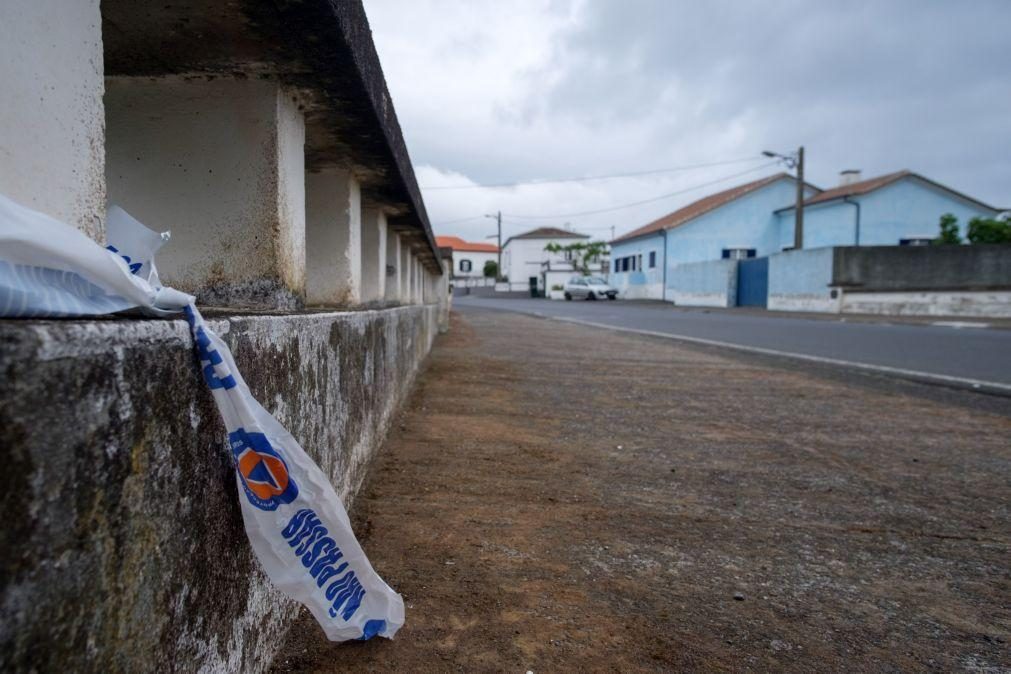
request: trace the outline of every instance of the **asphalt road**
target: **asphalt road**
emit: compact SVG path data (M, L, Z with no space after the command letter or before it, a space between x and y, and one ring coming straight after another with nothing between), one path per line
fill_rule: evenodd
M1011 330L970 327L957 327L871 322L786 317L720 310L711 312L678 309L668 304L657 302L554 301L527 299L504 299L468 296L454 298L454 308L480 307L511 311L636 331L655 333L814 360L951 384L1011 393Z

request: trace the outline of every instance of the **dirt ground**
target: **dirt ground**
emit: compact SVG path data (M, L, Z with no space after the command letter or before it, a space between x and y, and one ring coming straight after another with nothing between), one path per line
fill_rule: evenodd
M274 666L278 672L601 671L1011 671L1011 401L866 375L834 373L662 339L623 334L503 312L467 310L438 343L353 512L363 544L378 572L406 598L407 622L395 639L333 645L304 610Z

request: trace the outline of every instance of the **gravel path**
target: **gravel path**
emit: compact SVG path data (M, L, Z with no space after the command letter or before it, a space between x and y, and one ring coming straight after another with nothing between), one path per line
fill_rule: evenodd
M1009 671L1011 631L1011 400L876 377L825 372L721 350L472 308L455 316L451 334L441 337L354 510L357 529L377 570L406 597L408 622L396 639L333 646L304 611L275 665L277 671L495 671L522 672L722 670L739 671Z

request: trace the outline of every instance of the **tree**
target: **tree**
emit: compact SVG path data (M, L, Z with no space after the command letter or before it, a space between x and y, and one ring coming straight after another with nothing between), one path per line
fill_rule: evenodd
M483 272L483 276L487 278L496 278L498 275L498 263L494 260L488 260L484 263Z
M939 225L940 229L940 235L932 241L937 245L953 245L962 243L959 232L957 219L953 214L947 213L941 216Z
M574 269L584 274L590 274L590 265L599 261L607 251L607 243L602 241L588 242L579 242L563 245L553 242L549 243L544 250L554 253L563 252L571 262Z
M973 217L969 222L968 226L967 239L974 244L992 244L1011 243L1011 222L992 218Z

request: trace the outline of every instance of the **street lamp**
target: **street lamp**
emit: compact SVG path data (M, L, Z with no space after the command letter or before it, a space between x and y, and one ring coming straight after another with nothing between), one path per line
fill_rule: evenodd
M794 249L798 250L803 248L803 213L804 191L804 147L800 146L796 153L786 154L778 153L766 150L761 153L767 157L778 158L790 169L796 169L797 174L796 179L797 187L796 194L795 217Z

